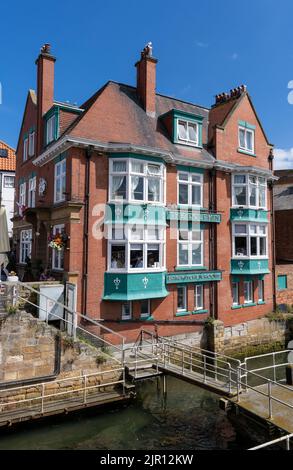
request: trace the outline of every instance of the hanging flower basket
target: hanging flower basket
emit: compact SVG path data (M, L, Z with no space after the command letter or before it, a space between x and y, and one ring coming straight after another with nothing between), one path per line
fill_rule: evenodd
M64 233L57 233L55 234L51 234L48 239L48 245L49 247L57 250L60 251L64 248L68 239L68 236Z

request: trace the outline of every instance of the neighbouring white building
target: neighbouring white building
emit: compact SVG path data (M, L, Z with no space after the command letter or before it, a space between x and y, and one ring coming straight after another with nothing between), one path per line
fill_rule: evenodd
M15 169L16 163L15 150L5 143L0 140L0 206L6 209L9 237L12 237L12 222L11 220L14 214L14 206L15 184Z

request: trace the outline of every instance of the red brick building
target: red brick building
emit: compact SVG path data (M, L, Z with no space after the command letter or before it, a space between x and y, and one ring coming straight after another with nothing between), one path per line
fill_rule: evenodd
M110 81L79 107L54 100L54 59L47 44L42 49L37 61L37 93L29 91L17 149L17 199L19 203L14 222L15 236L19 243L19 269L25 269L26 255L44 267L49 265L55 278L69 280L77 285L77 305L80 312L105 321L111 327L133 340L143 325L150 329L156 326L161 335L172 335L200 330L203 319L209 316L223 320L228 325L262 316L273 309L275 298L272 247L272 146L268 141L245 86L216 96L216 102L210 109L156 93L156 61L147 45L136 65L137 87ZM48 236L54 239L54 234L60 234L57 241L62 247L60 251L48 244Z
M276 279L277 301L278 305L293 305L293 246L292 242L293 236L293 170L279 170L274 173L279 178L274 185L274 202L275 224L276 270Z

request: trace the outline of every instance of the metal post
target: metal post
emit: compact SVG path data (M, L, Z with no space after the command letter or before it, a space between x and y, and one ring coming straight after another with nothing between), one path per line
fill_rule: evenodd
M231 366L229 363L229 393L231 393L232 389L232 380L231 376L232 370L231 371Z
M276 382L276 369L275 365L276 367L275 360L275 353L273 353L273 372L274 382Z
M48 322L48 299L46 296L46 320L45 320L47 324Z
M125 395L125 366L123 369L123 395Z
M192 351L190 351L190 370L192 373Z
M290 450L290 439L288 436L286 439L286 450Z
M83 403L86 404L87 400L87 386L86 388L87 382L87 377L85 374L83 378L84 380L84 392Z
M41 413L44 413L44 395L45 389L45 385L43 382L42 386L42 390L41 403Z
M237 402L240 402L240 389L241 385L240 380L240 366L238 366L237 369Z
M77 332L76 334L77 326L77 313L75 310L72 315L73 315L73 339L76 340Z
M184 375L184 349L182 349L182 375Z
M206 356L205 355L203 356L204 360L204 383L206 383Z
M135 348L135 378L137 378L137 348Z
M272 406L271 389L271 382L269 379L268 384L268 391L269 407L269 419L272 419Z

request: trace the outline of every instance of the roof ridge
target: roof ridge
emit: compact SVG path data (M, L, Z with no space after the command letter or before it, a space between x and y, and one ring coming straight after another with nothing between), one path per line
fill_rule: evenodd
M208 111L212 108L210 108L205 106L190 102L191 101L186 101L182 99L156 92L156 96L160 96L166 98L168 98L174 100L197 107L204 109ZM113 80L109 80L108 83L110 82L127 87L135 90L136 88L135 86L126 84L124 83Z

